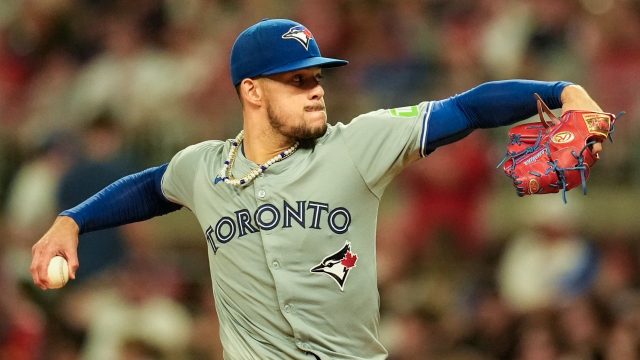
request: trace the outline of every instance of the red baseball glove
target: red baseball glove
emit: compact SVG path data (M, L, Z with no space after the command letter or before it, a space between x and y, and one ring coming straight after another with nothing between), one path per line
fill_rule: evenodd
M613 131L616 118L613 114L587 111L566 111L559 120L550 110L537 93L536 95L540 122L518 125L510 129L509 134L510 141L507 147L507 153L501 163L506 174L511 178L519 196L535 194L558 193L561 189L565 203L567 191L581 184L586 195L586 183L591 169L598 159L590 151L591 145L609 138ZM545 113L549 118L545 119Z

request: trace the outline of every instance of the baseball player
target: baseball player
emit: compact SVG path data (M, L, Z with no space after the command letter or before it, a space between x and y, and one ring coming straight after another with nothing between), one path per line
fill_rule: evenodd
M327 124L321 69L346 65L347 61L323 57L311 32L301 24L286 19L270 19L259 22L240 33L231 52L231 75L242 105L244 130L229 141L205 141L178 152L169 163L124 177L77 206L61 213L47 233L33 247L32 274L35 284L47 290L47 264L54 255L63 255L69 262L72 279L78 266L76 251L79 234L159 216L185 207L198 218L206 243L225 359L385 359L388 355L378 335L379 305L376 276L376 227L378 207L386 186L405 166L432 153L438 147L459 140L477 128L488 128L511 124L536 114L535 92L554 108L600 110L583 88L569 83L516 80L486 83L451 98L392 109L377 110L333 126ZM592 151L600 152L601 144L595 144Z

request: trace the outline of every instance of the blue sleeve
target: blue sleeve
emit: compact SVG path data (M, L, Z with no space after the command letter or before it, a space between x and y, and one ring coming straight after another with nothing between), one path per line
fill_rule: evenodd
M167 164L147 169L141 172L126 176L116 181L75 207L64 211L60 215L72 217L80 229L80 233L84 233L144 220L178 210L183 206L168 201L164 196L161 189L161 183L162 177L167 168Z
M478 128L490 128L508 125L529 118L537 113L537 104L534 97L534 93L538 93L548 106L553 109L562 107L560 96L563 89L572 83L566 82L548 82L528 80L506 80L485 83L465 92L446 99L434 102L428 122L426 151L431 152L440 146L459 140Z

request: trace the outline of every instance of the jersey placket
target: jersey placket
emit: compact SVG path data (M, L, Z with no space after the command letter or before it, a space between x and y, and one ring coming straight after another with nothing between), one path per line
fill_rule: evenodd
M274 282L276 294L278 301L280 310L292 329L295 346L304 351L308 351L312 350L310 346L305 340L307 336L303 335L300 330L304 325L297 315L297 308L295 300L286 284L290 282L288 279L288 271L286 260L282 258L282 252L275 249L280 248L275 243L288 240L283 238L284 234L280 230L283 219L275 220L266 216L261 216L260 207L273 205L277 207L279 204L274 203L268 174L262 174L253 181L254 189L254 193L258 208L254 221L259 228L265 255L265 260L271 272ZM271 222L275 223L275 227L267 226L261 226Z

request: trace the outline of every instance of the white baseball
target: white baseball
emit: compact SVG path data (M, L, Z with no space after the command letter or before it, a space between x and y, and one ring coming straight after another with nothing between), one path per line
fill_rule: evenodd
M51 260L48 266L48 280L49 288L54 289L60 288L64 286L68 281L69 277L69 269L67 261L64 257L60 256L54 256Z

